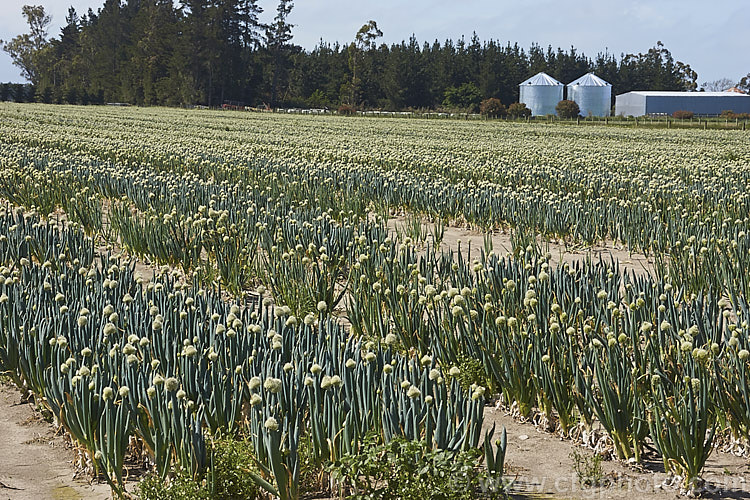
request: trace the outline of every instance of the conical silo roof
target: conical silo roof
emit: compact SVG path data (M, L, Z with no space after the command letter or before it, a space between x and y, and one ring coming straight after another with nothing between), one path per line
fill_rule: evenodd
M611 94L612 86L607 82L592 73L588 73L567 85L568 99L574 101L578 104L581 116L609 116L611 113Z
M521 83L520 85L541 86L562 86L563 84L550 76L543 72L541 72Z
M610 86L612 85L600 78L593 73L587 73L569 84L567 86L574 86L599 87Z

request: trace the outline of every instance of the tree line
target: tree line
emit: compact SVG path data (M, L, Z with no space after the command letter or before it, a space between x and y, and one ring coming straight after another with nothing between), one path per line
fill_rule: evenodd
M90 103L119 102L143 105L238 105L280 107L337 107L391 109L477 109L482 99L497 98L506 106L518 100L518 83L543 70L565 84L592 70L613 85L613 96L631 90L696 90L697 75L688 64L675 60L661 41L645 53L614 55L604 51L591 58L572 47L566 50L534 45L524 50L518 44L479 39L475 34L469 39L419 42L414 36L397 44L377 43L382 34L375 21L369 21L345 44L321 41L309 51L293 43L293 25L287 21L294 2L279 0L273 21L264 25L259 19L262 9L257 0L151 0L106 0L100 9L80 15L71 7L58 36L47 37L50 19L41 6L23 7L30 31L2 44L32 86L23 87L25 100L59 103ZM1 93L19 92L17 87L6 87Z

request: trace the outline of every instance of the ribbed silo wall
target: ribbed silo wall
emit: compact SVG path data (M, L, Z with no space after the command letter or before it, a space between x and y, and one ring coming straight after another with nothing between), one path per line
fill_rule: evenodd
M611 86L596 86L568 85L567 89L568 99L576 102L580 109L580 115L584 117L591 116L603 117L611 115Z
M548 85L543 86L525 85L520 85L520 102L524 103L532 111L532 116L542 116L550 114L556 114L555 106L563 99L563 85L558 85L554 86Z

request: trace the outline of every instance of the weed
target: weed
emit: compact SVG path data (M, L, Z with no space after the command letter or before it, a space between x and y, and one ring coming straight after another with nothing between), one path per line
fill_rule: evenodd
M575 450L570 454L570 458L574 461L573 470L576 474L579 482L582 486L590 487L607 486L610 481L605 475L602 468L602 457L596 453L592 455Z

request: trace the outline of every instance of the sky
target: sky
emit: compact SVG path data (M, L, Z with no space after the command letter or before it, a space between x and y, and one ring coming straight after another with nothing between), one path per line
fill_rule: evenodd
M605 49L614 54L645 52L661 40L676 59L687 63L698 73L698 83L726 78L736 81L750 72L750 51L747 44L748 9L750 0L568 0L432 0L297 0L288 21L295 24L293 42L310 50L321 40L347 42L352 40L360 27L372 18L384 33L381 43L400 42L414 34L420 42L470 37L474 31L482 39L516 42L525 49L535 42L541 45L568 48L572 45L591 58ZM97 10L105 0L0 0L0 39L8 40L27 29L20 9L26 3L41 3L53 17L49 36L58 36L69 6L74 6L81 15L91 7ZM6 53L0 54L0 82L23 80ZM258 0L265 10L261 20L270 21L275 13L276 1Z

